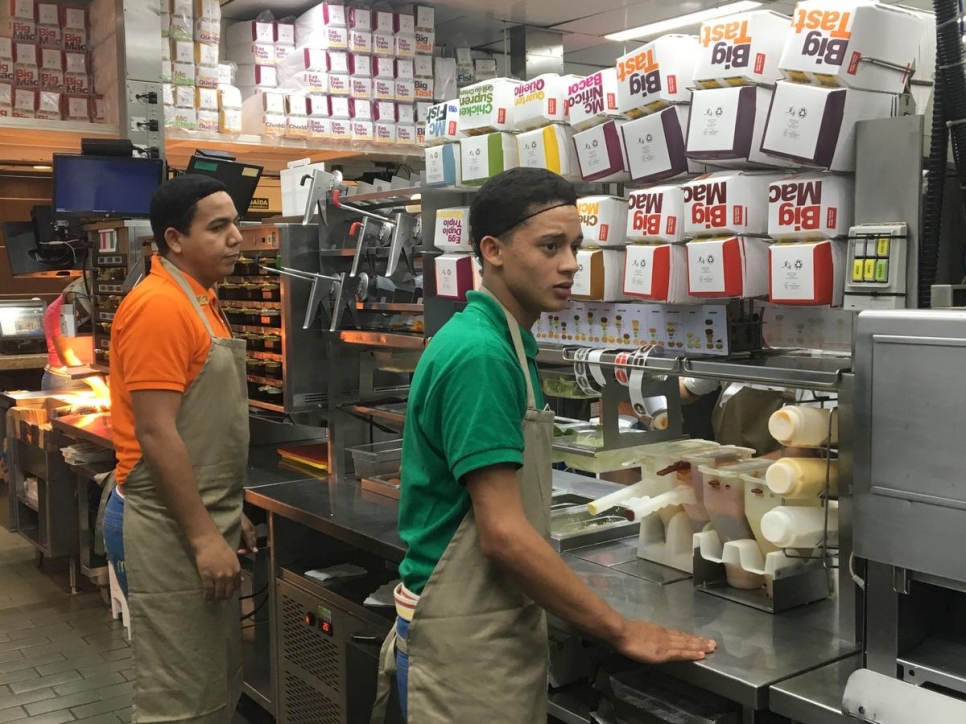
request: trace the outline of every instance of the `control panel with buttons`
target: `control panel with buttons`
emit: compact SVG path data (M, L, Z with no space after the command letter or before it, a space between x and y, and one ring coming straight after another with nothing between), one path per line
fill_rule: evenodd
M893 309L906 307L906 266L908 234L906 223L864 224L851 227L848 242L848 275L845 288L844 308L856 310L867 309Z

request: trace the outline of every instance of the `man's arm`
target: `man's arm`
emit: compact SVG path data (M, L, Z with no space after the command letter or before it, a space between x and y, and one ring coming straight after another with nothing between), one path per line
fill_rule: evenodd
M239 586L240 567L236 552L230 546L208 513L201 499L187 449L177 430L176 421L183 393L163 390L138 390L131 392L137 439L161 500L185 535L192 549L205 590L206 601L228 599Z
M529 597L552 614L574 625L591 636L605 641L621 654L640 661L657 663L674 660L700 660L715 649L715 642L703 638L665 629L654 624L626 619L611 608L580 580L546 541L528 522L523 510L515 468L511 465L493 465L470 473L464 478L471 498L483 554L514 580Z

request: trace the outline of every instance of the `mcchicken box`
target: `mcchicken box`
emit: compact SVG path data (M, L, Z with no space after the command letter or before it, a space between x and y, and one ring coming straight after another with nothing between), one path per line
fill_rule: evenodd
M684 210L683 191L679 185L665 185L631 191L628 198L628 212L626 232L628 242L652 242L675 243L684 241Z
M766 201L770 184L783 178L783 175L737 171L728 171L704 175L682 185L683 200L685 207L684 233L689 238L730 234L745 235L765 235L767 231L768 210Z
M716 88L749 84L773 84L781 78L779 63L787 38L791 32L789 17L765 10L743 13L704 22L699 35L700 48L693 80L697 88Z
M788 38L780 60L780 67L787 80L890 93L901 93L912 71L927 25L925 18L905 10L880 4L871 0L803 0L796 5L791 25L792 34Z
M494 132L513 130L514 89L521 81L500 78L465 87L460 90L459 100L460 112L459 130L468 135L476 135Z
M768 236L780 241L795 241L813 239L834 239L847 237L853 222L854 206L854 183L849 177L825 173L807 173L792 176L772 183L769 188Z
M654 112L674 103L686 103L690 101L692 78L699 47L698 40L695 36L675 35L665 35L617 59L618 103L618 112L627 118L632 119Z

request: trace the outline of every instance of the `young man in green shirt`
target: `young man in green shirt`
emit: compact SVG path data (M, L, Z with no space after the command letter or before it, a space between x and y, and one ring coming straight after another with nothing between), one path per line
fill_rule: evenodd
M421 724L490 721L498 710L503 722L546 722L547 633L544 609L611 645L620 653L641 661L697 660L714 650L714 642L624 618L605 603L575 575L548 543L553 412L544 409L535 361L538 346L529 330L543 312L560 311L568 305L582 233L572 184L545 169L516 168L491 178L473 198L470 215L472 243L483 264L483 290L469 294L467 307L451 319L431 341L419 363L411 386L403 444L399 529L409 549L400 567L403 583L396 592L398 623L383 649L384 671L395 671L407 720Z

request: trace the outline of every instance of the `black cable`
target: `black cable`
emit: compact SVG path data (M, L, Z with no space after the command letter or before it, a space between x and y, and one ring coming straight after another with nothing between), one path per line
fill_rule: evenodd
M267 602L269 597L266 595L261 602L254 607L252 611L244 615L240 619L240 621L244 621L253 617Z
M240 596L240 600L244 600L252 598L261 595L266 592L268 588L268 583L262 589L249 595L244 596Z

